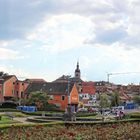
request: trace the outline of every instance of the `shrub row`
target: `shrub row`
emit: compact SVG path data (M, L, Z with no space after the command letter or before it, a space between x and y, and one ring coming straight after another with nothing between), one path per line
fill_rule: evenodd
M140 113L138 112L134 112L136 113L130 113L125 116L128 116L128 118L139 118L140 120Z
M37 116L42 116L43 112L45 112L45 116L55 116L53 115L57 116L61 116L65 113L61 112L56 112L50 111L52 112L48 111L50 112L40 111L36 111L38 112L21 112L28 115Z
M32 123L28 124L19 123L11 124L1 124L0 126L0 130L9 128L13 127L11 128L18 128L25 127L25 128L29 127L42 126L48 126L59 125L63 125L65 124L61 121L52 121L54 122L42 123L34 123L30 124Z
M20 112L20 111L14 108L0 108L0 112Z
M98 114L96 113L84 113L78 112L76 115L76 117L83 117L96 116Z

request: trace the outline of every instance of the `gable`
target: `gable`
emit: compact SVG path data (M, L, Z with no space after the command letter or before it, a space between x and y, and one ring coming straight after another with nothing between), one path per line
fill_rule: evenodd
M70 93L70 103L73 104L78 104L79 100L79 96L77 88L75 84L74 85Z

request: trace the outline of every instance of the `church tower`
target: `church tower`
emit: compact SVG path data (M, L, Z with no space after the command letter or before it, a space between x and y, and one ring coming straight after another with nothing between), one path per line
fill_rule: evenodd
M75 71L75 78L80 79L81 74L80 71L79 66L79 62L77 62L77 65Z

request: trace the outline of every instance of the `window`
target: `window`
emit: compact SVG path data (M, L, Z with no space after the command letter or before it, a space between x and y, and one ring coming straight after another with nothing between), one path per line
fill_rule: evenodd
M24 83L21 84L24 85Z
M18 93L19 93L17 90L16 96L18 97Z
M22 90L21 92L21 98L25 97L24 96L24 94Z
M61 106L61 104L57 103L55 105L60 108Z
M65 100L65 96L63 94L61 97L61 100Z
M18 83L17 84L18 86Z
M13 86L15 83L16 82L13 82Z
M14 90L12 90L12 94L14 95Z
M0 89L0 95L2 93Z

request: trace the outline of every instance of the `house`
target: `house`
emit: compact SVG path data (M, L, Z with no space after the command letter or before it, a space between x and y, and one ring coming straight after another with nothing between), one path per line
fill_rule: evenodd
M60 83L52 82L47 82L45 83L31 83L29 87L27 88L26 93L29 96L31 92L41 91L42 92L46 92L46 93L49 97L49 101L47 101L51 104L53 104L57 106L62 110L65 110L67 107L69 103L76 112L78 105L79 101L79 97L76 85L71 83L67 84L69 83L63 82L65 83L59 82Z
M3 97L3 79L0 79L0 103L4 100Z
M18 99L24 98L24 92L26 88L27 88L29 84L28 82L20 81L19 81L15 75L12 75L4 74L0 76L0 101L1 103L7 101L12 101L12 97L13 99L14 97Z
M12 84L16 85L13 87L15 88L14 93L14 97L16 97L18 99L23 99L25 96L24 92L29 85L29 83L25 81L22 81L18 80L14 83Z
M94 82L82 82L82 89L80 94L79 92L79 98L81 103L85 106L93 106L93 105L96 101L95 89Z
M107 91L108 82L104 81L98 81L94 82L95 84L96 92L99 93L103 93Z
M2 102L5 101L10 100L13 96L14 98L15 87L14 83L17 81L17 77L14 75L5 75L1 76L1 81L2 91L1 89L2 93L1 91L2 95Z

